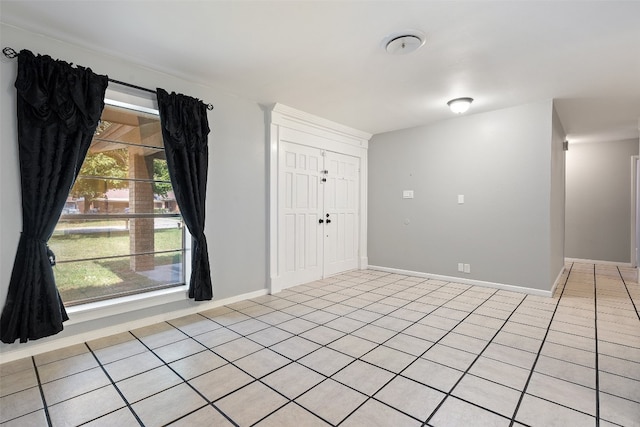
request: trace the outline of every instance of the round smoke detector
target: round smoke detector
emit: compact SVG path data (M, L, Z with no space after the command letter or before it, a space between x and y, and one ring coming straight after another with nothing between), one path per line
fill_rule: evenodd
M398 55L411 53L417 50L425 44L425 37L424 33L414 30L408 30L391 34L384 38L382 44L387 53L394 55Z

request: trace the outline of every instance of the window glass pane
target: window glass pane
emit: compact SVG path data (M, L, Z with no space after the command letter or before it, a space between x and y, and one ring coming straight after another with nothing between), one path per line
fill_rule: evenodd
M146 291L168 286L184 284L183 256L185 231L172 188L168 171L159 119L157 115L126 108L106 105L90 147L64 208L49 245L56 255L58 265L53 269L64 304L70 305Z
M161 218L111 219L107 218L86 220L60 220L48 245L54 251L58 262L74 261L89 258L110 257L141 253L182 250L183 246L183 223L180 217Z
M179 214L179 210L170 181L139 181L116 179L107 179L91 177L79 177L74 186L63 210L62 215L87 214L154 214ZM167 165L165 161L157 161L153 164ZM72 219L65 216L62 219Z
M97 129L93 142L97 149L102 150L102 147L107 146L113 141L163 148L163 144L160 121L158 116L151 114L108 105L106 105L103 111L100 124Z
M158 289L182 283L183 279L183 253L178 251L168 253L122 257L84 261L59 263L54 267L58 289L66 305L71 305L108 298Z

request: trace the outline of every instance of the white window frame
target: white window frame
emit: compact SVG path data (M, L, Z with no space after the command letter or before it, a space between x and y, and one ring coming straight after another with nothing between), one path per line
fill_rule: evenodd
M185 284L181 286L176 286L97 301L84 303L65 307L69 319L64 326L77 324L102 318L126 313L180 301L188 300L188 284L191 274L192 238L185 226L183 261ZM159 114L156 97L150 93L146 97L137 91L119 90L107 88L104 104L116 106L153 114Z

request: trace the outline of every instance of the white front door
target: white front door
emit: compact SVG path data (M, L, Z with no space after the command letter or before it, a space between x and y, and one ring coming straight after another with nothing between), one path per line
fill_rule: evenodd
M282 288L320 279L327 276L358 267L359 239L358 231L359 201L359 158L293 143L283 142L279 150L278 229L278 267L280 274Z
M324 187L324 272L326 276L353 269L358 268L358 245L359 237L358 233L359 193L359 158L327 151L324 158L325 162L326 180Z
M321 150L293 143L283 143L280 150L279 195L278 234L279 268L284 287L315 280L323 276L323 261L322 228L319 222L322 214L322 194L320 186L324 164Z

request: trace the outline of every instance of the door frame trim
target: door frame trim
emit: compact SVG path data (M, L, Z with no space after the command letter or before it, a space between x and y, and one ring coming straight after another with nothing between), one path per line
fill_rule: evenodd
M640 157L637 155L632 155L631 159L631 226L630 263L631 267L638 267L637 262L637 243L638 201L638 183L639 175L638 162Z
M283 290L278 269L278 258L279 254L278 245L278 198L279 156L280 142L285 135L297 134L301 135L305 134L310 137L304 142L296 141L289 141L317 148L355 156L360 158L360 178L359 239L359 269L366 269L368 265L367 248L367 179L368 143L372 135L280 104L275 104L268 112L267 122L269 126L269 134L267 139L269 154L267 178L268 176L268 234L267 239L269 243L268 285L269 293L273 294Z

